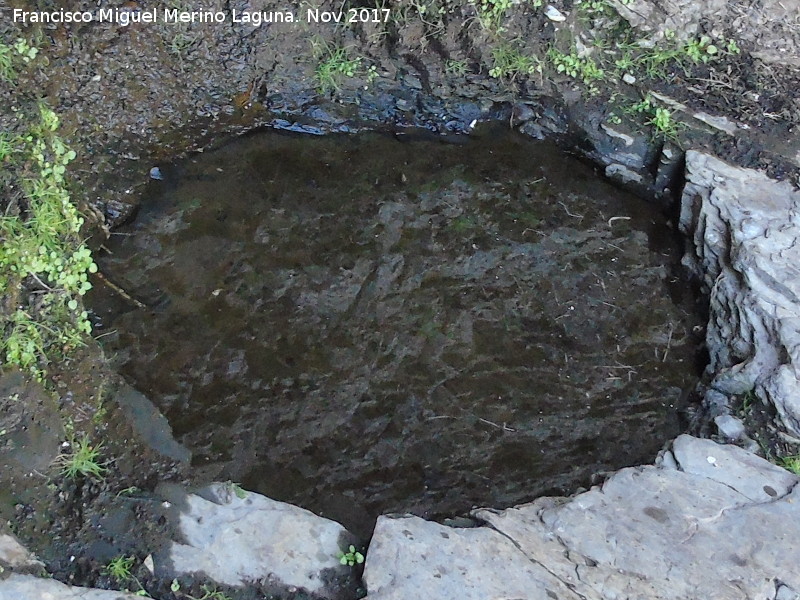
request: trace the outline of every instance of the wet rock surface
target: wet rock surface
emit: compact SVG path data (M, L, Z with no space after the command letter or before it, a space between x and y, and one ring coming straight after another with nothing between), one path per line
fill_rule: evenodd
M166 419L158 410L148 398L128 385L122 384L114 396L114 401L118 403L124 415L131 423L133 428L141 438L142 443L155 452L164 457L180 464L189 464L191 457L191 452L173 438L171 429Z
M797 518L798 478L741 449L681 435L654 466L624 469L611 476L603 485L571 498L541 498L530 504L503 511L478 510L473 515L487 524L475 529L455 529L409 517L380 517L367 559L365 580L370 600L410 598L434 589L436 598L616 598L689 599L708 597L729 599L772 598L800 589L800 581L794 567L797 558L796 541L800 528ZM518 570L496 567L489 555L508 565L519 565ZM527 588L517 577L527 571Z
M315 598L335 599L353 597L355 593L350 569L340 564L339 557L354 539L340 524L317 516L307 510L246 491L235 485L217 483L192 493L174 486L161 486L160 493L172 506L167 515L175 529L177 539L155 558L156 574L168 580L177 577L193 576L227 586L258 588L265 591L305 591Z
M423 515L452 513L488 504L510 505L547 490L568 490L596 472L643 460L679 431L677 412L693 382L692 304L677 306L670 301L670 247L650 208L594 180L592 171L547 146L489 132L469 143L400 142L381 136L321 139L276 136L252 137L201 158L162 169L166 180L153 184L139 220L113 241L101 263L106 274L149 308L136 310L113 290L99 288L95 306L110 334L103 340L124 373L164 411L178 437L193 451L196 470L340 520L360 535L368 535L376 516L386 510L411 510Z
M711 360L707 370L714 377L705 398L715 417L730 401L715 399L720 394L728 397L755 389L760 398L774 405L784 426L796 436L800 435L800 382L798 378L800 327L800 281L797 270L800 254L796 244L800 230L800 193L789 184L777 182L756 171L733 167L707 154L689 151L686 158L686 184L683 191L680 224L690 241L685 263L702 279L710 297L710 313L707 340Z

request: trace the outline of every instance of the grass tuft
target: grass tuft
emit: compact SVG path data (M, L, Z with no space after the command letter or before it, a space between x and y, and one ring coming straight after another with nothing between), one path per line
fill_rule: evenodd
M489 72L490 76L494 78L515 80L519 76L531 75L542 70L541 62L538 58L525 55L511 44L506 43L496 46L492 51L492 55L493 65Z
M133 578L132 574L132 570L135 560L133 556L127 557L123 556L119 556L112 559L103 569L103 573L121 582L129 580Z
M73 479L81 476L99 479L103 479L107 469L98 461L102 445L92 446L89 441L88 436L85 436L78 441L72 444L72 452L61 456L58 461L61 463L61 471L65 476Z

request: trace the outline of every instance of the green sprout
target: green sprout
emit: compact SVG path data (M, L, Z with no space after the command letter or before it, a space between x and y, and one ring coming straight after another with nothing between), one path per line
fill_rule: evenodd
M358 564L362 564L365 559L362 553L357 551L355 545L350 545L347 552L340 552L338 556L340 564L352 567Z
M684 46L684 50L690 59L695 63L701 62L706 63L713 59L717 55L719 51L718 47L713 44L710 37L705 35L696 40L691 40Z
M123 556L119 556L114 558L103 568L102 572L107 575L121 582L129 580L133 578L132 574L132 570L135 560L133 556L127 557Z

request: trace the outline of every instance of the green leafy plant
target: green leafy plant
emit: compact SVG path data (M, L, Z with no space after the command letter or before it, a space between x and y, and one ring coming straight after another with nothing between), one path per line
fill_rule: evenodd
M14 152L14 145L11 138L7 133L3 132L4 133L0 133L0 162L4 162L12 156ZM3 66L0 63L0 77L2 77L1 71Z
M731 55L737 55L741 53L741 51L738 45L735 40L731 39L725 43L725 48L727 53Z
M657 132L668 138L676 139L679 131L681 127L674 119L671 111L662 107L656 107L654 112L648 123L654 127Z
M352 567L358 564L362 564L364 561L364 555L360 552L357 551L355 545L350 545L347 552L340 552L338 556L340 564Z
M315 70L315 77L318 84L318 88L321 93L326 93L339 90L342 80L346 77L354 77L360 73L362 57L352 57L347 49L343 47L333 47L323 40L317 40L312 43L314 54L319 62Z
M501 24L505 16L506 11L512 6L512 0L478 0L476 3L478 10L479 19L481 23L486 29L497 30L501 30Z
M189 50L197 41L196 36L183 32L177 32L169 41L169 51L181 57L186 54Z
M72 443L72 451L58 458L61 465L61 472L66 476L70 478L76 478L80 476L102 479L107 469L98 461L102 445L92 445L87 436L83 436L81 439Z
M421 41L424 45L426 42L426 38L430 36L437 36L443 33L446 27L442 17L447 13L446 0L441 4L435 0L428 2L421 0L410 0L410 6L416 13L417 17L425 26L426 32Z
M740 416L748 416L753 408L753 406L757 399L757 395L754 389L746 391L743 397L741 406L738 412L739 412Z
M119 491L116 496L117 498L127 496L129 496L141 491L137 486L130 486Z
M581 11L591 17L602 15L606 15L612 13L613 9L606 0L585 0L580 3L579 7Z
M454 232L460 234L467 233L476 230L478 226L477 225L475 219L468 216L459 216L451 221L448 225L448 228Z
M16 52L25 63L29 62L35 59L39 52L38 48L32 45L26 40L22 38L18 38L14 44L13 47Z
M27 370L38 379L43 379L50 358L59 358L83 343L82 336L91 332L88 314L82 308L80 299L91 287L89 275L97 271L90 249L83 243L80 232L85 221L71 201L66 182L67 165L77 157L56 133L60 124L57 114L44 104L39 104L38 117L24 133L13 136L5 134L0 142L0 158L7 167L1 178L8 189L20 189L22 197L17 200L26 210L0 214L0 296L16 294L26 285L38 291L35 306L26 306L17 301L15 311L4 314L0 323L0 357L4 362Z
M245 490L237 483L229 480L230 481L225 482L224 487L226 494L231 494L235 496L240 499L246 499L249 493Z
M548 52L548 56L555 67L557 72L565 74L572 78L581 80L586 84L591 92L595 92L596 88L594 82L605 79L605 73L591 57L579 57L574 51L569 54L564 54L555 48L551 48Z
M659 135L666 139L670 139L676 141L683 126L683 124L675 120L672 112L666 108L657 106L651 96L648 95L640 102L627 109L626 112L644 114L647 118L646 123L654 128L656 135Z
M712 43L711 37L703 35L698 39L688 41L683 48L686 54L693 62L697 63L701 62L706 63L715 58L719 51L718 47Z
M468 70L468 65L466 61L450 59L445 64L445 70L449 75L454 76L462 76L466 74Z

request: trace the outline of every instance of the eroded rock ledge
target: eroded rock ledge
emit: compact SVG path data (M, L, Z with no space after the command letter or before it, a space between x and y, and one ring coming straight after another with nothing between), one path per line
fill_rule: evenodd
M792 435L800 437L800 382L797 375L800 361L800 247L797 240L800 227L800 193L788 183L774 181L758 171L733 167L707 154L689 151L686 155L686 180L681 203L680 228L690 242L684 262L701 280L710 298L710 316L706 338L711 360L706 372L712 379L705 398L713 417L730 409L730 396L754 390L761 399L774 405L783 425Z

